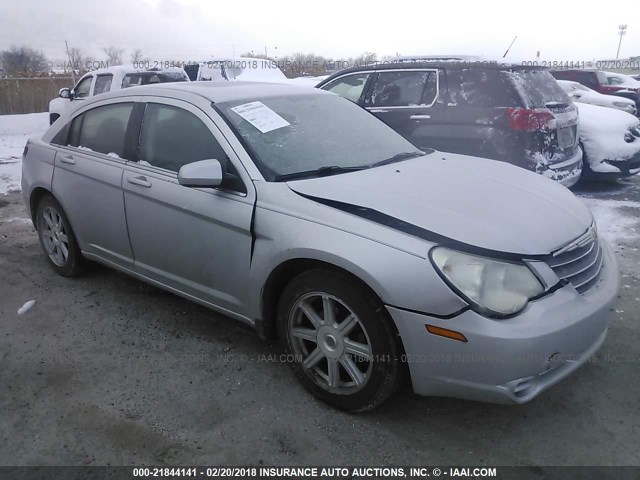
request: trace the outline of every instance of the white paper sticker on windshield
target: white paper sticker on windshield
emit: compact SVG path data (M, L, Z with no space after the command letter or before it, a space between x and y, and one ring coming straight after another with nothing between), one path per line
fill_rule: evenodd
M235 112L254 126L262 133L266 133L276 129L291 125L287 121L261 102L256 101L230 108Z

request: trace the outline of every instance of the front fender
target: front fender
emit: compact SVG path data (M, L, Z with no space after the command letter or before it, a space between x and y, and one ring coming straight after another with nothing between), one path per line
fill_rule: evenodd
M253 318L261 318L261 296L270 274L280 265L290 260L305 259L321 261L342 269L357 277L371 288L385 304L436 315L447 316L465 307L466 303L453 293L437 274L427 258L429 247L425 241L424 256L417 255L356 234L275 211L259 209L255 217L256 236L250 274L251 308Z
M49 102L49 114L55 113L61 115L71 108L71 100L58 97L59 98L55 98Z

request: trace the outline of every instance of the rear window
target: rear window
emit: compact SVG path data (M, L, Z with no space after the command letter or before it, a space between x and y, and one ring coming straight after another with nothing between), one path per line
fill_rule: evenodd
M570 99L567 95L557 83L551 74L545 70L513 70L500 72L507 77L513 85L516 91L526 107L533 108L540 108L551 102L570 103Z
M460 91L458 100L471 106L482 107L521 107L538 108L543 107L549 102L569 103L569 98L547 70L527 70L461 69L460 74Z
M182 72L137 72L139 73L128 74L124 76L122 83L122 88L127 88L127 87L170 82L179 82L186 81L185 74Z

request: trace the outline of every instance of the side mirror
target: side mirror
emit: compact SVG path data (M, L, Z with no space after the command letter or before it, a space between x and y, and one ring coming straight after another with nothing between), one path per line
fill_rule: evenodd
M573 93L573 97L576 98L580 98L582 97L582 93L576 91L574 92Z
M219 161L214 159L195 162L182 166L178 173L178 182L182 185L188 187L207 187L211 188L218 187L222 183L223 177L222 167Z
M72 96L71 91L69 88L63 88L59 90L59 97L62 98L67 99L71 99Z

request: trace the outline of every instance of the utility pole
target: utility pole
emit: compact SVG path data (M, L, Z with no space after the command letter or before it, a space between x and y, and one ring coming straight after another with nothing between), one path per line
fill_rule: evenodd
M69 62L71 66L71 72L73 84L75 85L76 82L75 81L74 66L70 56L68 44L66 40L65 39L65 43L66 51L68 56Z
M625 24L623 25L619 25L619 37L620 35L619 43L616 56L616 60L618 59L621 46L622 39L624 34L625 34L627 29L627 25Z

